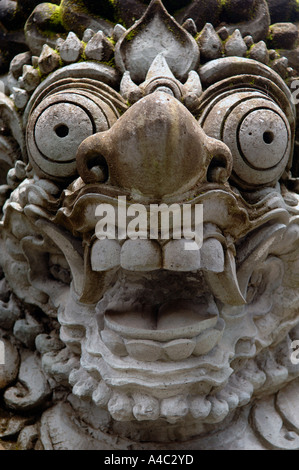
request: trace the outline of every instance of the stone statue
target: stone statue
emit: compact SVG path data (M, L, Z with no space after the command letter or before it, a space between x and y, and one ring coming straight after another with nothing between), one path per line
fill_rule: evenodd
M298 3L294 0L166 1L124 0L63 0L50 3L6 0L0 8L2 30L0 35L2 86L0 97L0 300L0 337L5 359L0 367L0 437L3 445L26 449L299 449L299 369L296 348L299 337L299 177L296 109L299 99ZM119 200L125 208L165 204L188 207L192 217L196 206L201 205L203 238L200 250L183 249L187 238L164 237L159 227L156 240L144 228L142 237L128 238L121 230ZM118 237L97 237L98 209L102 204L116 209Z

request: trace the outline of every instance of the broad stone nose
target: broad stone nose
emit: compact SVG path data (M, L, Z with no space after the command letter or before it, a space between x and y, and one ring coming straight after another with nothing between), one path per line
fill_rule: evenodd
M231 172L232 160L231 154L227 146L219 141L207 136L191 113L175 98L163 92L156 92L138 101L107 131L97 133L84 140L77 151L77 165L79 173L85 183L103 182L103 172L100 178L93 167L107 165L107 177L109 184L137 193L154 198L160 198L178 193L184 193L202 182L213 181L223 182L227 180Z

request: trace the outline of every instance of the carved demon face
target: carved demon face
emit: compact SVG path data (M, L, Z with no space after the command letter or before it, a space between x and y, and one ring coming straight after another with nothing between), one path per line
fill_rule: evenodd
M1 263L6 279L16 296L27 304L36 305L48 316L59 319L61 338L69 355L77 360L76 367L67 374L73 395L101 411L115 432L144 440L166 440L190 437L207 431L259 395L274 390L294 377L296 370L288 360L290 332L298 323L299 203L297 194L288 191L296 128L295 108L286 82L267 65L247 57L222 56L223 43L208 24L205 31L215 46L200 67L199 41L174 21L158 1L154 0L143 17L128 30L115 28L115 68L96 61L99 50L108 52L112 46L103 33L92 34L86 46L72 33L55 51L46 46L33 66L25 65L12 99L2 95L1 111L12 134L1 147L3 171L9 167L8 184L0 187L4 202L1 230ZM153 239L149 236L133 239L121 237L98 239L95 234L98 206L108 204L117 210L119 196L126 197L127 208L132 204L173 204L203 207L203 242L200 250L184 250L184 239ZM56 353L56 364L67 360L60 353ZM241 37L236 34L241 46L247 48ZM45 354L44 369L50 373Z

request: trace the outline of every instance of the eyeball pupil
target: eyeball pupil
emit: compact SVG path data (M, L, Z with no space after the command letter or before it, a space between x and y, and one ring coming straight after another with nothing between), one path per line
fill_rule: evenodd
M56 134L58 137L62 138L66 137L69 133L69 127L63 124L59 124L61 125L56 126L54 130Z
M266 144L270 144L272 143L274 139L274 135L273 132L269 131L267 131L263 133L263 139Z

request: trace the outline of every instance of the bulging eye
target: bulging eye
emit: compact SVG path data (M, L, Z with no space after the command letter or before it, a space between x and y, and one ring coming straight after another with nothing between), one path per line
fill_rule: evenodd
M28 120L27 131L27 146L30 160L38 176L49 178L57 181L74 178L77 174L76 159L76 152L83 140L94 133L108 130L117 119L118 114L100 94L83 87L63 89L53 91L49 94L32 110Z
M202 127L209 136L222 140L231 150L234 162L233 167L232 180L243 189L251 189L272 184L280 178L286 167L290 156L291 146L291 131L289 123L284 113L272 99L259 91L243 91L245 92L224 93L212 101L200 120Z

